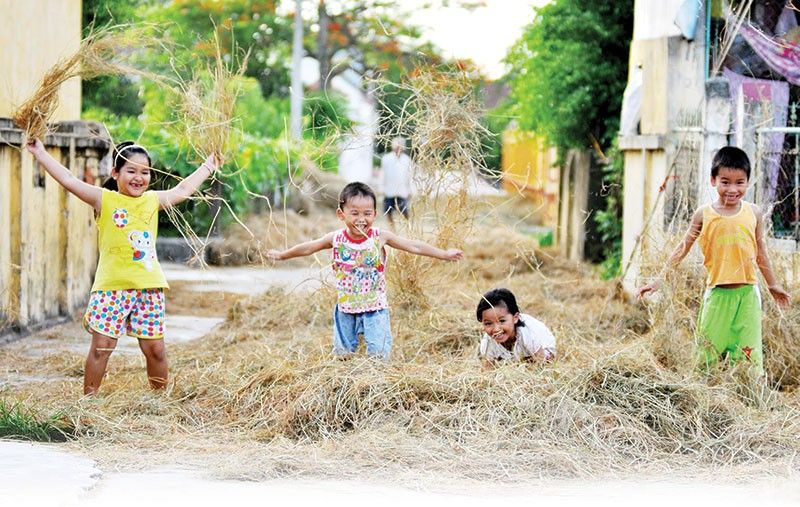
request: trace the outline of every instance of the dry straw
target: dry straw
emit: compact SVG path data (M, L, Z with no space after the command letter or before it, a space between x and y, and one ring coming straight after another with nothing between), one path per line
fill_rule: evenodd
M248 54L238 55L235 45L229 54L223 54L216 32L213 46L215 51L213 63L201 73L197 73L189 82L181 84L176 91L180 97L179 125L191 148L204 159L213 153L223 159L230 159L235 147L231 137L234 132L235 112L236 101L241 92L240 84L236 81L246 71Z
M384 129L387 142L397 136L407 138L411 147L411 156L414 161L412 180L415 191L412 216L402 232L412 237L426 240L441 248L460 248L471 232L475 216L475 201L469 197L469 189L476 172L483 168L481 138L485 130L480 121L483 113L474 93L473 84L464 73L443 73L428 69L416 73L399 87L407 93L408 98L398 115L385 119ZM429 307L431 302L424 296L424 287L445 287L455 274L454 268L446 268L437 261L400 252L393 259L393 267L388 273L389 282L398 303L422 309ZM375 86L379 89L387 83L378 81Z
M617 282L599 280L589 266L567 261L513 230L515 207L507 202L483 204L467 199L464 212L444 191L421 208L419 220L408 225L411 233L462 245L467 256L457 275L451 267L433 262L420 268L401 258L390 259L393 357L388 364L359 356L346 362L330 357L334 292L327 285L312 293L278 289L234 303L225 325L195 343L170 346L171 379L166 394L148 393L141 357L114 356L100 397L74 402L81 375L80 357L66 356L46 360L21 354L2 358L22 373L67 377L63 382L50 380L13 387L7 395L49 408L66 410L65 420L80 437L74 444L104 463L145 466L193 459L225 476L252 479L308 473L396 478L402 473L429 480L433 474L518 482L542 477L622 475L653 471L695 476L702 469L770 472L796 468L800 447L797 397L770 387L793 387L787 381L798 369L795 313L773 322L784 331L772 334L765 325L768 385L733 367L702 375L687 365L699 295L696 264L688 263L667 284L661 298L646 308L618 297ZM545 322L558 338L558 359L553 365L507 364L485 372L475 357L480 333L474 314L481 293L502 285L514 291L522 309ZM468 129L476 124L464 95L440 91L445 82L424 78L415 125L428 135L414 139L414 145L457 154L460 147L473 146ZM293 235L316 237L331 229L322 219L290 216L261 227L276 227L272 241L296 242ZM462 151L459 164L443 154L414 152L421 171L447 170L461 183L475 164L471 149ZM663 253L643 262L643 273L663 264ZM448 132L440 134L426 114L446 119Z
M700 469L727 468L773 470L779 466L797 466L793 458L800 449L797 401L733 370L719 370L705 377L682 365L683 350L653 347L655 333L690 334L692 305L672 309L678 320L651 331L647 311L614 297L616 283L598 280L587 266L561 260L551 252L538 250L513 231L496 234L497 222L476 222L475 237L491 237L489 242L469 241L464 244L468 259L486 259L468 266L475 276L452 279L446 291L426 286L425 298L436 303L428 313L411 306L392 305L392 324L395 343L391 363L376 362L360 356L345 362L330 357L331 315L335 294L328 286L312 293L275 289L233 304L226 324L196 343L170 346L171 379L167 394L155 395L147 392L143 361L137 356L114 355L101 397L73 404L80 382L83 361L79 355L3 358L16 364L17 371L70 379L29 384L14 389L7 394L45 407L66 408L66 421L80 436L75 444L103 462L142 466L193 459L228 476L252 479L304 473L339 474L345 461L354 477L368 468L387 478L419 473L513 480L525 478L639 473L649 471L694 474ZM474 356L481 331L474 319L477 292L500 284L514 291L524 310L547 322L558 338L559 360L553 365L510 364L486 372ZM517 262L514 251L531 247L536 262Z
M117 26L98 30L83 39L77 52L55 64L44 76L36 91L12 113L12 119L18 127L24 130L27 139L42 139L50 130L49 123L58 106L60 86L72 78L90 79L98 76L116 74L153 76L127 63L153 39L150 28L133 28L129 26Z

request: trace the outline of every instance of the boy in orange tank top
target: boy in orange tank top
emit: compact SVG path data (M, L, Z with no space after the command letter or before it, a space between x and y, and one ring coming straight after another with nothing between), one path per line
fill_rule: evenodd
M731 362L744 360L750 362L763 375L763 362L761 328L761 301L757 283L756 267L760 270L769 291L779 306L784 307L790 305L790 296L776 280L769 261L763 234L763 215L760 208L743 200L750 178L750 162L745 152L738 148L728 146L720 149L712 161L711 182L718 192L718 198L714 203L700 207L696 210L683 240L672 253L665 267L664 273L678 265L689 252L695 240L699 240L707 273L706 288L697 323L698 363L707 368L726 355ZM642 297L659 289L660 280L637 289L638 296Z

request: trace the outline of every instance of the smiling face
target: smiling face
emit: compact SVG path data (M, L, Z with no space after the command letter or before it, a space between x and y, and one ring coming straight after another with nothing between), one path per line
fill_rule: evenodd
M356 195L349 198L342 208L337 209L337 217L344 222L349 235L354 238L361 238L366 236L368 231L374 222L377 215L376 204L372 197L363 195Z
M748 184L748 180L747 173L742 169L724 167L720 167L716 176L711 178L711 182L718 191L720 204L726 208L737 208L746 191Z
M123 165L117 170L112 170L112 178L116 180L119 193L132 197L140 197L147 189L151 179L151 170L147 156L140 153L131 153L126 155L126 159Z
M516 325L519 321L519 313L511 314L508 310L505 305L500 304L483 311L481 321L485 333L498 343L503 344L516 338Z

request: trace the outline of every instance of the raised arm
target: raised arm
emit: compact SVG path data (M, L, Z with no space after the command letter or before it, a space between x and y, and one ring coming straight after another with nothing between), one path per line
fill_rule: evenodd
M193 173L181 181L174 187L168 190L156 192L162 209L170 207L180 203L189 198L207 178L211 176L218 168L221 165L218 158L215 154L211 154L207 158Z
M775 276L772 270L766 247L766 243L763 232L763 213L761 209L754 206L754 210L757 222L756 227L757 254L756 261L771 294L779 306L786 307L790 304L790 295L777 281Z
M443 260L456 261L463 259L463 252L458 249L452 249L444 250L433 246L423 241L405 238L388 231L383 230L381 234L386 244L394 248L418 255L422 255Z
M87 183L77 178L63 165L49 154L42 143L39 139L35 139L28 142L26 146L27 149L54 179L68 191L83 201L92 206L95 210L99 212L101 208L102 196L102 188Z
M296 245L286 250L269 250L266 257L276 260L287 260L293 258L311 255L327 248L331 248L334 232L330 232L323 237Z
M668 272L677 267L690 251L694 243L699 236L703 225L703 213L702 208L698 208L693 215L688 229L682 240L676 247L671 254L658 280L637 289L637 293L638 297L642 297L650 293L657 291L661 286L661 278L665 277Z

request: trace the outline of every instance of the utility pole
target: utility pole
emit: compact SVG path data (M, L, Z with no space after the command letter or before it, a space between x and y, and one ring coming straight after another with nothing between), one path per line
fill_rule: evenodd
M303 28L301 12L301 0L295 0L295 11L292 58L291 88L290 129L291 135L294 141L300 141L302 137L302 121L303 87L301 73L301 63L303 54Z

